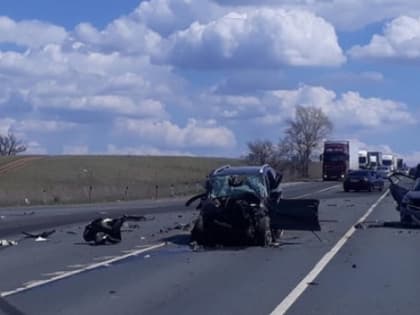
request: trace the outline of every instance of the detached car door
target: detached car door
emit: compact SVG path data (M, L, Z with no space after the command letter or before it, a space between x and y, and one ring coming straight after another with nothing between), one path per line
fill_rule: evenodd
M319 200L315 199L280 199L274 208L270 211L271 213L270 217L273 228L287 230L319 231L321 230L318 214Z

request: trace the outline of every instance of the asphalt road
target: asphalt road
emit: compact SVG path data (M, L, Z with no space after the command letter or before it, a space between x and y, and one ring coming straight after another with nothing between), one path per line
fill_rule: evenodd
M398 217L392 198L378 192L344 193L337 183L314 182L288 185L284 188L286 198L313 197L321 199L320 212L322 231L315 235L309 232L286 232L283 236L281 246L276 248L224 248L194 252L189 247L188 231L174 229L179 224L187 224L194 219L196 211L182 207L183 200L171 200L53 208L7 209L0 210L0 229L3 236L20 241L17 246L0 249L0 293L0 313L9 314L271 314L384 314L416 314L420 312L418 263L420 254L415 247L420 238L420 231L397 228L369 228L355 231L352 227L359 219L397 221ZM81 232L86 220L99 214L114 215L127 212L145 214L151 220L125 226L122 243L111 246L89 246L81 242ZM21 228L33 229L35 219L38 225L46 228L55 227L57 231L48 242L36 242L32 239L22 239L18 234Z

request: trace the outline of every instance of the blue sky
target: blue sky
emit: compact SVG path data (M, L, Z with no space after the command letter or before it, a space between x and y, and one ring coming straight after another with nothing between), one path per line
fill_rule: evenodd
M420 115L418 89L420 58L420 2L412 0L330 0L296 1L252 0L153 0L140 2L132 0L100 0L59 2L55 0L20 1L2 0L0 7L0 134L10 130L26 141L30 153L69 154L177 154L224 156L238 156L246 152L246 142L264 137L275 142L282 136L286 120L292 117L297 105L322 107L336 125L332 138L351 139L354 152L360 149L379 149L401 155L413 164L420 160L420 149L414 135L419 134Z

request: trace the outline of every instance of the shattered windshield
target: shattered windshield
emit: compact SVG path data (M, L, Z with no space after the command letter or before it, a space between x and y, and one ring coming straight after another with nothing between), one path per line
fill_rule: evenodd
M210 183L211 187L210 193L211 197L216 198L237 195L241 194L245 192L252 192L256 194L261 197L265 197L268 195L264 181L263 177L260 175L225 175L223 176L215 176L210 179Z

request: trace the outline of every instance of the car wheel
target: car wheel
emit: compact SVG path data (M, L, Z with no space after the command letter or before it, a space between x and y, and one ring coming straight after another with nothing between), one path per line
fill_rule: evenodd
M264 216L260 218L259 218L257 222L256 221L255 236L256 245L265 247L270 245L272 241L272 237L270 223L270 219L268 216Z
M345 187L344 190L344 192L349 192L349 188Z
M412 221L412 220L411 216L406 214L402 212L400 212L400 221L401 225L406 226L411 225Z
M195 241L199 244L204 244L206 241L204 226L204 219L202 215L200 214L197 219L191 232L191 237L192 241Z
M371 184L370 184L368 188L368 191L371 192L372 192L373 188Z

